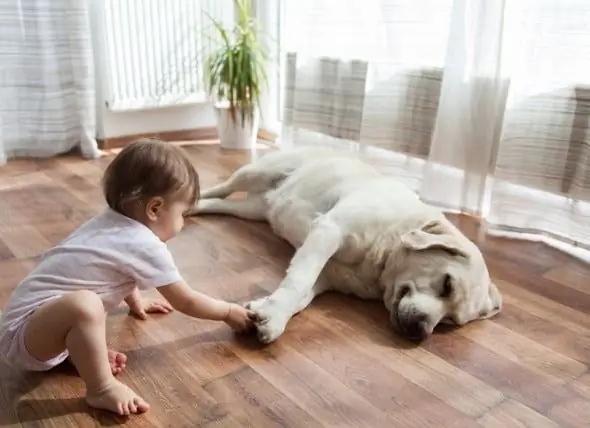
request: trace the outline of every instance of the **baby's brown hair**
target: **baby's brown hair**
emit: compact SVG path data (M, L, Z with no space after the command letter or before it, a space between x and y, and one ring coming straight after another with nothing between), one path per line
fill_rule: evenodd
M106 201L110 208L120 213L130 217L137 207L147 203L151 197L160 197L165 199L186 198L193 205L199 197L199 175L181 147L155 139L139 139L126 146L106 168L103 178L103 190Z

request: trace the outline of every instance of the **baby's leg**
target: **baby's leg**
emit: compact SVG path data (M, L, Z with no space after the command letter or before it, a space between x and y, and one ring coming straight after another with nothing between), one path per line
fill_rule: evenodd
M111 367L111 372L115 375L120 373L124 370L126 366L127 356L120 352L108 348L108 357L109 363ZM71 358L67 359L71 362Z
M90 406L109 410L124 415L146 411L149 407L145 401L130 389L114 378L109 361L105 333L106 316L101 299L95 294L89 291L77 291L42 305L28 320L25 332L25 345L30 356L40 361L46 361L60 354L67 348L71 360L86 385L87 393L86 400Z

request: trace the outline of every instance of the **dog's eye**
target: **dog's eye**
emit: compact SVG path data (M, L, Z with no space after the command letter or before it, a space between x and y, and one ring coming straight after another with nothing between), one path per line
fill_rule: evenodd
M441 288L440 297L443 298L447 298L451 296L453 292L453 285L451 276L447 273L444 278L443 285L442 290Z
M400 300L408 294L409 294L410 290L410 288L409 286L405 284L406 285L401 286L398 297L399 301Z

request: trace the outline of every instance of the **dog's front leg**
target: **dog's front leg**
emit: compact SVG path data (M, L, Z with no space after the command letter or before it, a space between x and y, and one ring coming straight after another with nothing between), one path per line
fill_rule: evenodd
M310 304L314 297L324 291L316 282L322 270L331 257L337 252L341 244L342 234L339 226L326 216L315 221L313 227L302 245L296 252L290 264L285 277L275 292L268 297L250 302L246 306L254 311L258 318L256 323L259 339L264 343L269 343L277 339L284 331L291 317L302 310Z

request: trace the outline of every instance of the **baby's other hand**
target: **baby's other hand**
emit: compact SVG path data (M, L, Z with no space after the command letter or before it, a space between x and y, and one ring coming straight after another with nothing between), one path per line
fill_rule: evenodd
M224 321L234 330L238 332L242 332L247 330L253 327L253 323L252 318L254 318L254 314L252 311L245 308L237 304L231 303L228 313Z
M147 313L158 313L167 314L173 311L173 307L166 300L150 299L142 299L140 303L139 307L131 308L131 311L139 318L143 320L147 319Z

